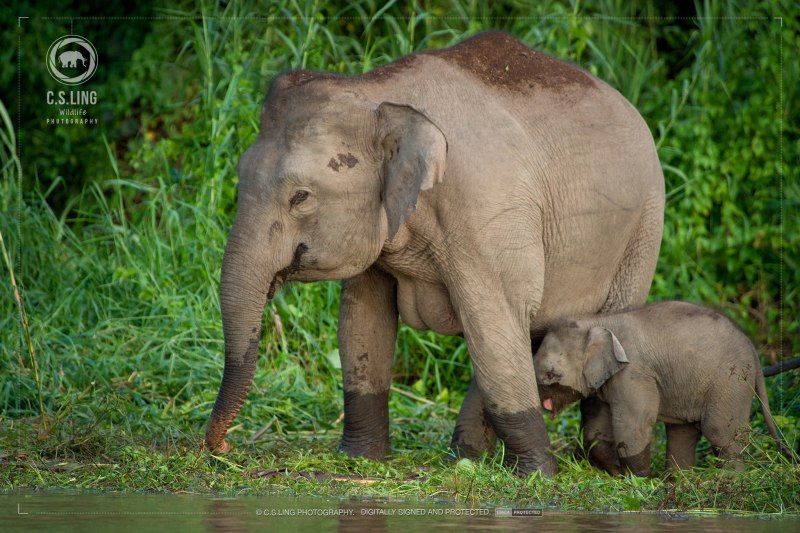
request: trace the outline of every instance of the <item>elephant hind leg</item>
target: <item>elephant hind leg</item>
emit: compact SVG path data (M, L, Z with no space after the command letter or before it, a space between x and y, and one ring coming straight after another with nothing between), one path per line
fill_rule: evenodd
M741 460L741 453L745 446L749 428L749 420L745 417L732 415L726 412L711 408L707 408L701 423L702 434L706 437L726 467L731 467L736 470L743 470L744 466Z
M485 452L492 453L496 443L496 435L488 413L484 406L483 398L473 378L461 407L451 442L451 452L457 457L475 458Z
M701 435L699 427L696 423L689 423L687 424L665 424L667 441L667 454L666 465L668 470L688 469L694 466L696 462L696 447Z

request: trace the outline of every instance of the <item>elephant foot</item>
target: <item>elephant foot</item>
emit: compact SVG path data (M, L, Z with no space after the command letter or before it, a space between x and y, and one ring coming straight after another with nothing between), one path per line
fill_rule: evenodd
M459 460L464 458L471 459L475 459L481 456L485 452L491 453L493 450L488 450L484 448L471 446L467 443L462 441L460 442L455 442L455 435L453 442L451 442L450 447L446 455L447 458L453 460Z
M545 477L549 478L555 476L558 472L558 468L554 457L548 456L550 457L522 460L517 456L516 471L517 477L525 478L537 471L541 473Z
M375 460L383 459L390 453L390 447L388 439L386 441L370 443L347 443L343 440L338 449L339 452L345 453L352 458L362 457Z
M492 424L496 431L497 435L505 443L505 463L509 466L515 467L517 475L521 477L526 477L536 471L547 477L553 477L558 471L555 458L549 451L550 443L541 413L534 409L515 413L508 413L496 412L492 414Z
M632 456L624 457L620 457L620 462L623 472L630 472L638 476L645 477L649 477L651 472L651 467L650 462L651 458L650 449L650 443L639 453Z
M493 454L497 438L488 413L484 407L482 396L473 378L461 408L451 440L449 456L455 459L465 458L474 459L485 453Z
M590 445L588 452L583 448L575 454L579 457L588 459L589 463L594 467L605 471L612 476L617 476L622 474L622 469L619 461L619 457L614 443L609 441L599 440L595 440Z
M381 459L390 453L388 402L388 388L385 392L370 394L364 394L352 392L345 392L344 413L345 411L344 427L339 451L343 452L352 457L363 457L371 459Z
M495 451L496 435L487 417L482 419L478 427L464 427L461 425L457 425L452 437L450 445L449 456L454 459L458 459L465 458L474 459L485 453L491 454Z
M451 442L449 449L446 456L450 459L455 460L459 460L464 458L471 459L476 459L481 455L482 451L472 447L462 442L460 443Z

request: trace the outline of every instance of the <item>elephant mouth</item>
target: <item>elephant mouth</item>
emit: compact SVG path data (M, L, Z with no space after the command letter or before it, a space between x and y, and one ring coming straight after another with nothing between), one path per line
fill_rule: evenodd
M276 273L271 282L267 294L267 301L271 301L276 293L286 281L289 277L298 272L303 268L301 263L303 255L308 251L308 246L304 243L300 243L297 247L294 252L293 258L289 266L282 269Z
M583 398L578 392L571 388L559 385L549 385L540 387L540 396L543 409L549 412L552 420L557 414L570 405Z

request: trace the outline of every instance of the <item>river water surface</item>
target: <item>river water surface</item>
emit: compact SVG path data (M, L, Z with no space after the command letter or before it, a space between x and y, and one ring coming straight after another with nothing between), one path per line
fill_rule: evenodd
M0 531L78 531L159 532L204 531L214 532L277 531L285 532L302 531L380 532L399 531L405 533L452 530L471 531L576 531L585 530L625 532L689 530L699 532L749 532L800 531L800 518L780 516L747 517L724 515L707 516L670 513L623 513L611 514L562 512L549 510L527 509L518 510L496 507L468 507L430 501L418 503L277 496L245 496L227 497L191 494L82 493L49 490L0 494Z

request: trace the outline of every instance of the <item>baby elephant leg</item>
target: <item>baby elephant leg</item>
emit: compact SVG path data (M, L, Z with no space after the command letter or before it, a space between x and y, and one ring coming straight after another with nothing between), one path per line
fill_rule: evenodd
M657 418L657 407L646 401L630 401L623 404L612 404L612 424L621 466L624 471L629 471L639 476L649 477L651 469L650 460L651 456L650 447L653 427Z
M701 435L700 429L696 423L689 423L685 424L665 424L666 428L667 444L667 460L666 465L668 470L688 469L694 466L696 462L696 447Z
M740 471L745 469L741 459L741 453L745 446L749 424L749 420L740 416L733 416L716 412L712 409L708 409L701 423L701 431L723 461L725 466Z
M611 418L611 411L609 405L595 396L591 396L581 401L580 405L581 415L581 427L583 435L583 453L588 455L590 464L607 472L612 475L619 475L621 472L619 458L616 448Z

